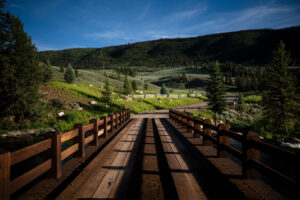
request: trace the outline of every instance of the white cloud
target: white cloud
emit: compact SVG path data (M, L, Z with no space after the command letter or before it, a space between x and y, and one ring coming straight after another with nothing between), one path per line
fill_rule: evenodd
M129 36L128 37L128 33L124 33L123 31L115 30L110 30L108 31L92 33L85 33L84 36L85 38L94 39L121 39L126 40L135 39Z
M139 20L143 20L145 18L149 11L151 7L151 5L149 4L147 4L140 14L138 18Z
M256 28L279 28L283 26L283 25L288 26L287 24L283 24L279 22L286 21L284 22L291 21L295 21L294 18L299 18L299 16L293 14L300 11L299 7L272 5L265 5L261 6L254 7L240 11L228 13L219 13L214 16L214 19L208 20L191 26L186 28L187 32L202 32L208 33L215 32L222 32L238 30Z

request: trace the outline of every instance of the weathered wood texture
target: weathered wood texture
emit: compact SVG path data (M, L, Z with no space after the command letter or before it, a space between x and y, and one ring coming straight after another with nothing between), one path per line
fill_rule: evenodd
M62 161L74 154L79 157L85 157L85 146L91 143L96 146L98 146L99 135L107 134L108 129L115 130L113 133L126 124L130 118L130 111L127 109L113 115L108 120L106 116L100 120L92 119L88 125L76 124L73 130L61 134L57 132L53 132L46 134L46 139L42 141L13 152L8 152L0 151L0 199L5 200L10 199L10 195L14 193L46 172L50 172L50 177L55 178L60 178L62 175ZM41 164L28 171L12 180L11 179L11 171L10 170L12 166L39 154L46 151L48 153L44 157L45 161ZM70 140L73 139L73 145L62 151L62 143ZM120 120L120 124L117 124L117 116L124 119ZM111 123L110 124L108 128L107 123Z
M211 120L207 119L203 120L196 118L191 119L186 113L176 110L170 109L169 112L170 118L182 126L185 126L194 131L194 137L202 136L204 145L209 145L212 143L216 144L217 148L217 157L227 157L228 153L232 155L241 160L242 164L242 175L246 178L253 179L257 179L260 177L258 171L268 176L275 177L280 180L283 181L291 187L296 187L297 184L299 184L299 180L287 177L280 172L260 162L260 150L271 155L271 156L275 156L279 159L285 160L287 159L296 164L299 157L296 153L292 152L286 150L263 142L259 140L259 135L254 132L250 132L242 135L239 133L234 132L229 130L229 127L225 124L221 124L218 126L213 126ZM229 145L229 138L233 139L241 143L242 147L242 152L234 148ZM189 120L193 120L193 123L197 125L193 127L190 124ZM216 131L217 137L212 136L212 131ZM203 131L199 130L201 125L203 126Z

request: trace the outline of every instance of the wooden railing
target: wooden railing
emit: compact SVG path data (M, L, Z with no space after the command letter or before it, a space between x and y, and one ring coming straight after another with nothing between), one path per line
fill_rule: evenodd
M274 179L274 178L290 187L294 188L299 187L300 156L299 153L292 152L266 143L260 140L258 134L252 131L244 134L241 134L230 130L227 124L220 124L215 127L209 119L201 119L201 117L194 117L186 113L178 111L179 110L170 109L170 118L174 120L178 123L184 126L189 130L193 132L194 137L202 137L203 144L212 144L216 145L218 157L227 157L229 153L240 160L242 165L242 177L250 179L256 179L260 177L258 172L259 172ZM291 178L276 170L271 167L264 164L260 161L260 152L263 152L283 161L288 161L296 166L297 172L296 177ZM236 140L242 145L242 151L239 150L229 145L229 138ZM212 130L216 132L214 137Z
M10 195L22 188L43 174L48 173L51 178L60 178L62 175L62 161L74 154L75 157L85 157L85 147L91 143L91 145L99 146L99 138L108 138L109 134L113 134L117 130L126 124L130 118L130 110L127 109L120 112L115 113L106 117L101 117L101 120L94 119L90 120L90 124L86 125L78 124L74 124L74 129L65 133L52 132L47 134L44 140L32 145L13 152L8 152L3 150L0 153L0 199L5 200L10 199ZM42 163L19 176L11 180L11 167L19 163L45 151L49 151L47 158ZM70 140L73 140L73 145L62 151L62 144Z

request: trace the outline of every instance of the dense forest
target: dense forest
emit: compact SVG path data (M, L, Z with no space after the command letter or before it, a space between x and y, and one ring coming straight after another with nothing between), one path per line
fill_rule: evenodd
M45 63L48 59L53 65L66 66L69 62L76 68L92 68L96 69L107 68L115 65L159 67L185 65L199 65L211 61L218 60L222 63L229 61L245 65L263 65L269 62L273 51L281 40L286 44L286 48L292 53L292 57L296 66L300 64L300 44L299 40L300 30L300 26L281 29L269 29L249 30L209 35L189 38L163 39L152 41L148 41L131 44L100 48L83 48L54 51L45 51L39 52L39 59Z

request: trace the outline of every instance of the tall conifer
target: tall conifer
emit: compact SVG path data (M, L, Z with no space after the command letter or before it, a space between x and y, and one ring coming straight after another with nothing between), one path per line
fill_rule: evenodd
M39 91L39 85L42 80L42 70L37 61L36 56L37 51L31 41L31 37L26 34L23 29L23 25L20 19L3 10L3 5L0 1L0 77L0 118L8 116L12 116L16 122L22 123L26 117L29 117L39 113L37 108L38 108L40 96Z
M275 133L283 133L287 135L289 134L290 120L293 116L293 111L297 106L295 100L295 88L292 77L288 72L287 68L292 61L290 53L285 50L285 44L281 41L278 47L273 54L273 59L271 63L266 67L264 75L264 81L263 110L264 118L267 120L270 130Z
M224 110L226 105L225 100L225 96L224 98L225 93L225 89L223 83L222 77L220 72L218 60L216 63L212 68L209 79L206 89L208 99L210 108L214 113L214 120L216 125L217 114L222 114L222 113Z

